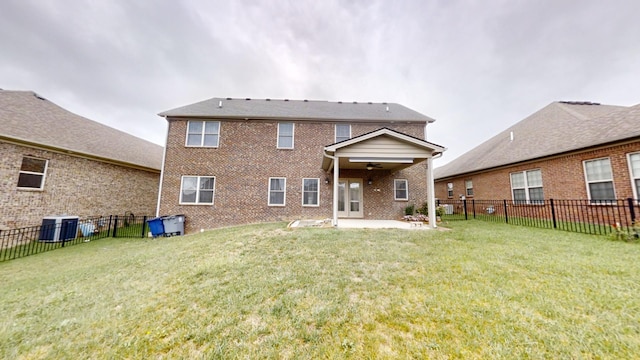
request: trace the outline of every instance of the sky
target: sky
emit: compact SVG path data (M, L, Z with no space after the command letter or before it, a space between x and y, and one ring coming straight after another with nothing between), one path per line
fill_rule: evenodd
M0 5L0 88L7 90L31 90L70 111L164 146L167 122L157 113L214 97L295 99L399 103L437 120L428 127L428 140L449 149L434 165L441 166L554 101L569 100L628 106L640 104L640 0L486 0L482 1L322 0L209 1L145 0L1 0Z

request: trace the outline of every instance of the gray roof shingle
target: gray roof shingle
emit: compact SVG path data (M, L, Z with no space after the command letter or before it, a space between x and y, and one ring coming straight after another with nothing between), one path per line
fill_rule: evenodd
M7 139L90 156L108 160L156 170L161 170L163 147L75 114L68 111L30 91L16 91L0 90L0 139Z
M629 107L569 102L554 102L545 107L507 129L447 164L434 170L436 180L440 179L488 169L582 149L590 147L640 136L640 105ZM513 132L513 140L510 139Z
M327 101L258 99L211 98L197 103L162 112L158 115L165 117L189 117L222 118L277 119L354 121L393 121L432 122L436 120L396 103L331 102Z

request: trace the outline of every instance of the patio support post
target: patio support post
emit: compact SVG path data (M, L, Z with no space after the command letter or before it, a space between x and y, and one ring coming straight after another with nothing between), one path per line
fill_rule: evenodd
M434 185L433 160L433 157L431 154L427 159L427 195L428 207L429 225L432 229L437 227L436 222L435 192Z
M336 153L334 160L333 173L333 214L332 225L337 228L338 224L338 202L339 200L338 195L339 183L338 185L339 177L339 158Z

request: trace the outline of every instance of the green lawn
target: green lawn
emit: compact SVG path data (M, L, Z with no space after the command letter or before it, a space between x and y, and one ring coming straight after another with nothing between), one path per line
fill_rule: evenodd
M189 236L152 239L105 239L6 262L0 264L0 359L143 359L156 358L390 359L431 358L438 359L587 358L617 359L637 357L640 348L640 244L611 241L605 237L476 221L446 223L451 231L288 229L281 223L222 229Z

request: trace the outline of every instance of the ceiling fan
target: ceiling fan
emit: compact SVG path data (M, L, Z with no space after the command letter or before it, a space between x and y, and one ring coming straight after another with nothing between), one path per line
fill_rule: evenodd
M370 162L366 164L366 169L369 170L373 170L375 168L382 168L382 166L378 163L375 164Z

